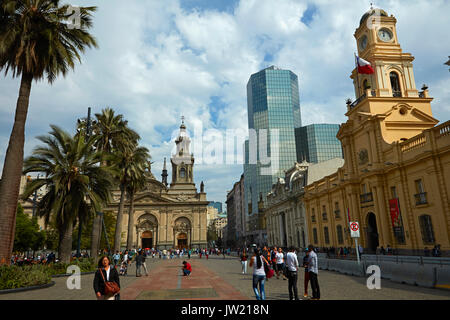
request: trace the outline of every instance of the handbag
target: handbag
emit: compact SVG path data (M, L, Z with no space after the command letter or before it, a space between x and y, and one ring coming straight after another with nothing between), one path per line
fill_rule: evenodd
M274 276L274 271L267 262L266 259L263 258L265 272L266 274L266 278L269 279Z
M120 292L120 289L117 283L115 282L110 281L106 281L102 271L100 268L99 271L103 279L105 286L105 292L104 292L106 296L111 296L116 294Z

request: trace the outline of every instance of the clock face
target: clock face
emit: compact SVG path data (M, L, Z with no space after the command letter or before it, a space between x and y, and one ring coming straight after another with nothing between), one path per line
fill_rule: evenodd
M387 29L384 28L379 30L378 35L381 40L385 42L388 42L392 40L393 36L391 31Z
M364 35L360 40L360 48L361 50L365 50L367 46L368 40L367 36Z

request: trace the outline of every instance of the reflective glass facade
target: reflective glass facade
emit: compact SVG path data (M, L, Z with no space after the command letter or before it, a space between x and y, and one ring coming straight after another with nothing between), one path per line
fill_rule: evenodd
M284 171L292 166L297 161L295 135L295 128L301 128L301 123L298 78L293 72L276 68L272 66L252 75L247 85L248 119L249 129L255 129L258 135L257 152L256 156L257 160L256 164L249 163L249 141L245 145L245 152L246 160L244 166L245 188L246 203L252 203L253 213L257 213L257 203L261 193L265 201L266 195L271 189L278 177L284 177ZM260 129L267 129L267 144L259 140ZM264 159L260 157L261 151L270 158L271 163L264 165ZM278 136L277 146L271 146L271 135ZM272 174L262 174L264 169L268 169L272 165ZM275 166L274 156L278 161L279 165ZM267 150L259 150L263 147L267 145ZM274 153L278 148L278 154Z
M341 142L336 138L339 128L339 124L313 124L295 129L296 142L297 148L297 161L301 162L305 160L310 163L317 163L336 158L342 158L343 156Z

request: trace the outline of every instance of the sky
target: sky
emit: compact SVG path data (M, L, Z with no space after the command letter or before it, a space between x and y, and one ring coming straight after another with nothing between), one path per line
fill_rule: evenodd
M227 193L240 178L244 168L238 160L224 162L220 158L220 142L208 147L210 141L225 141L227 130L245 132L248 128L246 86L251 75L271 65L292 71L299 76L300 101L303 126L314 123L345 123L346 98L355 99L352 81L349 77L354 65L356 42L353 36L361 17L370 7L370 1L324 0L115 0L68 0L61 3L98 7L91 32L97 39L100 48L85 51L80 64L64 78L60 77L51 85L44 81L33 82L26 128L25 157L39 144L36 136L48 134L52 123L74 133L76 120L86 116L88 107L96 114L106 107L111 107L125 117L142 138L141 144L149 148L153 160L152 172L160 180L164 156L169 160L175 145L173 141L183 117L191 136L203 138L203 155L198 153L199 143L191 148L196 159L194 178L198 187L203 180L208 200L225 202ZM409 1L379 0L373 4L396 17L398 37L403 51L413 55L416 84L419 89L425 82L434 100L432 104L433 116L443 122L450 120L450 72L445 64L450 54L450 44L448 40L450 0L413 0ZM2 167L13 122L20 80L2 73L0 79L0 171Z

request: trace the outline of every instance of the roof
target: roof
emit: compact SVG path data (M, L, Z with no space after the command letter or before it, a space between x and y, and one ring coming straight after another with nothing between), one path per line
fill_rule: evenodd
M386 17L389 15L384 10L377 8L372 8L366 12L362 17L360 21L360 26L371 16L382 16Z

